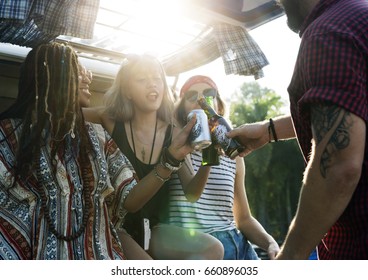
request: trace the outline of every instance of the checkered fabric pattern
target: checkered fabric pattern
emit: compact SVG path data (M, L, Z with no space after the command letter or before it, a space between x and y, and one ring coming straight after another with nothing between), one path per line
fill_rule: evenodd
M225 71L226 74L235 74L249 76L254 76L255 79L264 77L262 68L270 63L258 45L250 35L243 27L222 23L215 24L214 30L216 42L224 63Z
M306 160L310 161L313 135L311 109L318 105L338 108L358 117L367 124L368 120L368 30L368 0L325 0L319 2L305 20L298 35L302 38L292 78L288 90L290 98L290 110L299 144ZM323 237L323 241L318 245L318 255L321 260L341 259L353 259L368 260L368 165L367 138L365 141L366 150L363 154L364 158L361 163L360 179L355 184L355 190L346 207L338 219ZM347 133L347 138L356 137L349 129ZM366 136L366 131L362 133Z
M264 77L262 68L270 63L258 45L246 30L240 26L236 26L223 23L219 23L214 26L207 36L200 41L192 44L181 51L163 60L163 64L166 72L169 76L173 76L183 72L188 71L214 60L221 56L224 64L225 72L227 75L232 74L252 76L256 79Z
M54 33L88 39L93 37L93 29L96 19L99 6L99 0L81 0L77 1L73 0L64 1L62 2L58 0L50 0L48 3L43 20L40 23L40 29L47 33Z
M4 19L25 20L26 19L33 1L31 0L24 0L16 1L18 0L14 0L10 1L1 1L0 12L0 19Z
M29 47L33 47L41 43L49 42L59 35L67 35L82 38L92 38L94 25L96 20L99 6L99 0L66 0L62 1L58 0L11 0L0 2L0 42L10 43Z
M191 44L190 46L186 46L182 51L174 54L167 58L162 60L163 66L167 75L174 76L182 72L185 72L193 69L208 63L218 58L220 55L217 45L212 32L211 32L199 41Z

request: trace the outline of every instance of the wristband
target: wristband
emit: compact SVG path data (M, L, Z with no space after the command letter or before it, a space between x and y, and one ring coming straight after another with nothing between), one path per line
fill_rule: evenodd
M172 176L167 176L169 177L165 178L158 174L157 169L157 165L155 165L153 171L154 169L154 174L156 178L157 178L163 183L164 183L170 179L171 177Z
M272 142L271 137L271 133L274 140L274 142L278 142L278 138L275 130L274 124L272 118L270 118L269 121L268 131L269 137L269 142L270 144Z
M163 148L160 162L162 166L168 169L173 172L174 172L180 169L184 160L181 161L174 158L170 153L167 148L166 146L165 148Z
M164 161L169 163L169 164L174 166L178 166L185 160L178 160L173 156L172 155L169 151L167 147L164 147L162 152L163 158L164 156Z

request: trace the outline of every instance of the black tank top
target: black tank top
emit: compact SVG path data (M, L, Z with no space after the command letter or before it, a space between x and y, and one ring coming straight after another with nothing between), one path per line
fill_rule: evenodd
M139 243L141 243L142 227L142 222L143 218L149 218L151 227L160 222L166 222L168 218L168 209L169 197L168 188L165 183L160 189L142 209L135 213L128 213L125 218L124 227L131 236ZM141 179L153 170L154 166L158 163L152 164L146 164L140 161L135 155L129 144L125 128L124 123L116 121L112 135L112 137L122 152L129 160L133 166L138 178ZM172 126L169 124L166 130L164 142L162 148L167 147L171 144L172 134Z

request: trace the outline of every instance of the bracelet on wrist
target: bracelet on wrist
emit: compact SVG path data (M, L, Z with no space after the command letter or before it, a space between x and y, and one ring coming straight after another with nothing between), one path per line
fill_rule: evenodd
M181 168L182 164L182 162L179 162L181 163L177 166L174 166L169 163L163 159L163 156L161 156L160 164L165 168L173 172L175 172Z
M185 160L179 160L174 157L169 151L167 147L164 147L162 151L162 155L165 162L166 162L173 166L178 166Z
M274 124L272 118L270 118L269 121L268 129L269 139L269 143L273 142L272 141L271 134L273 138L274 143L275 142L278 142L278 138L275 130Z
M153 170L154 172L155 177L159 179L162 183L164 183L170 179L171 177L171 175L170 175L166 178L165 178L160 175L159 174L157 171L157 165L155 165Z
M165 168L169 169L170 171L174 172L180 169L184 160L180 161L174 158L168 151L166 147L165 147L162 152L160 160L160 164Z
M165 168L170 170L172 172L178 171L182 165L184 161L185 160L181 161L175 159L175 163L173 163L172 159L171 161L167 159L167 148L164 148L162 152L160 160L160 164Z

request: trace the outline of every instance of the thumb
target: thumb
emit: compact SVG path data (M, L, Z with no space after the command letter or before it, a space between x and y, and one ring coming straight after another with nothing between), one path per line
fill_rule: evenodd
M191 133L190 132L195 124L196 122L196 118L197 118L196 114L193 114L193 115L186 125L184 126L183 131L187 133Z
M238 129L236 128L235 128L230 131L226 133L226 136L230 138L233 138L239 135L240 135L240 133Z

